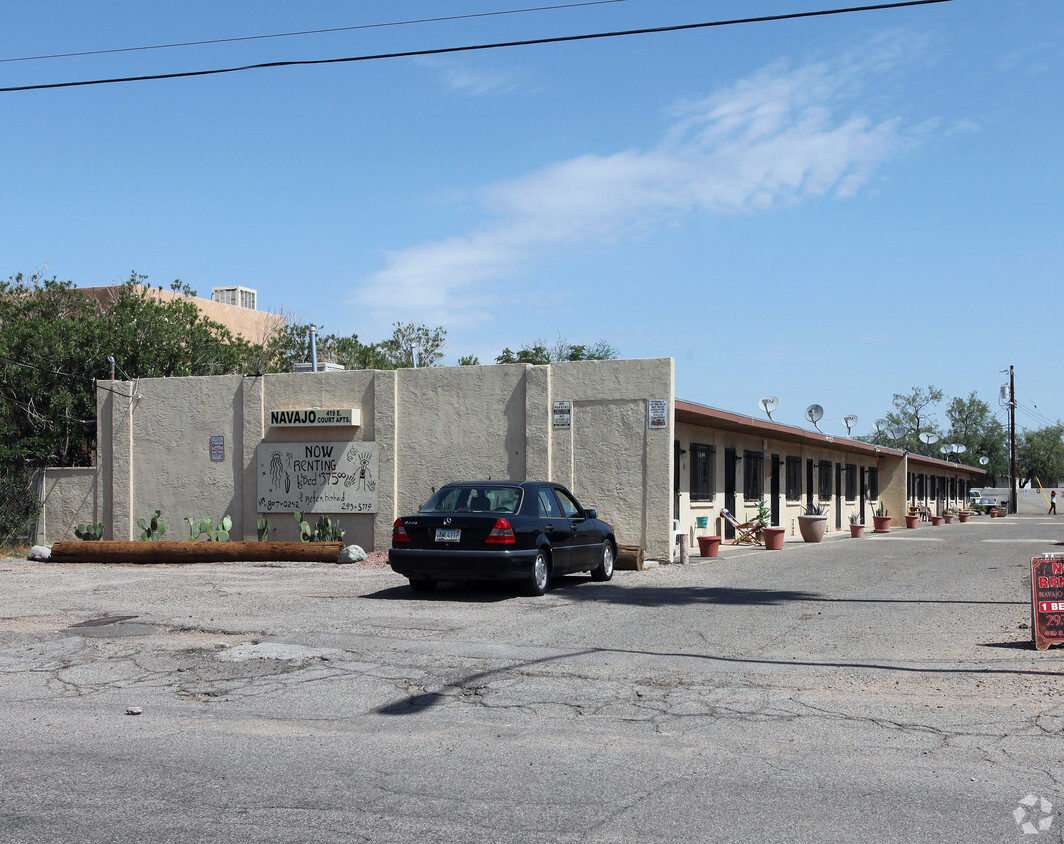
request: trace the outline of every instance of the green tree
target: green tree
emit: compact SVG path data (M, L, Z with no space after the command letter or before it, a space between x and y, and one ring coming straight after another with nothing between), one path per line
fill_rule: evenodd
M977 397L973 390L966 399L958 397L953 398L945 412L951 428L945 438L947 442L963 444L967 449L960 461L972 465L978 465L979 456L986 456L989 461L984 468L988 474L988 485L997 486L997 478L1008 476L1008 452L1007 433L1003 425L995 418L989 405Z
M145 277L134 274L118 289L112 302L102 304L87 298L68 281L45 278L39 273L27 277L20 274L0 283L0 424L0 460L45 460L60 467L88 464L96 412L95 381L110 378L110 357L120 378L222 374L246 372L261 350L204 317L191 299L156 300L143 285Z
M560 338L549 347L544 339L537 339L533 344L527 344L516 352L507 347L496 358L496 363L503 364L522 363L542 365L554 362L586 360L610 360L618 358L618 352L606 340L600 340L591 345L582 345L572 344L567 340Z
M933 433L941 438L942 433L931 416L931 407L943 400L943 391L931 385L926 390L915 386L909 394L893 394L894 410L887 413L885 418L887 423L886 430L877 432L872 436L860 438L866 441L906 450L913 453L939 457L937 444L928 445L920 440L920 433ZM905 432L895 438L886 432L893 429Z
M442 327L430 328L424 325L395 323L392 337L377 343L363 344L355 333L345 337L332 334L317 333L315 344L318 362L336 362L346 369L371 369L388 370L413 366L415 359L418 366L436 365L442 358L446 332ZM292 323L286 325L280 347L271 364L270 371L281 372L292 371L294 363L311 361L310 324Z
M379 346L393 365L391 368L404 368L414 366L424 367L436 365L442 360L445 344L446 332L442 327L430 328L424 325L411 323L405 324L395 323L392 337L381 342Z
M1016 472L1019 484L1022 486L1038 478L1043 485L1057 485L1058 481L1064 480L1064 425L1058 420L1055 424L1036 430L1023 432L1018 438L1016 446Z

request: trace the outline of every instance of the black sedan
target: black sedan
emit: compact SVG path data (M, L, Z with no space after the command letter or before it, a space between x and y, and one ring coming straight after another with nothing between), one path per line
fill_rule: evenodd
M439 580L508 580L517 582L526 595L543 595L552 576L575 572L590 572L593 581L607 581L612 578L617 547L612 526L597 519L596 509L585 509L566 488L553 482L456 482L442 487L415 515L395 520L388 562L394 571L408 577L414 591L431 591Z

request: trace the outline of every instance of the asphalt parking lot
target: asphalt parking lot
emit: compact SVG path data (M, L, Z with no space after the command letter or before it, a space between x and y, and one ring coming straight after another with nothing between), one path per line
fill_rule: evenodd
M791 542L780 552L727 547L720 558L617 574L610 584L566 577L541 598L518 597L504 585L443 586L431 595L416 595L389 569L309 564L102 566L0 561L0 706L0 836L5 842L366 841L1059 841L1064 827L1062 647L1037 652L1031 643L1029 562L1033 555L1064 550L1064 522L1053 517L1014 516L811 544Z

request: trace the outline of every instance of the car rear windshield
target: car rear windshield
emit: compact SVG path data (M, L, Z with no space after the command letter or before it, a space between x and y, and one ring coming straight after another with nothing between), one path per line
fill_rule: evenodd
M473 485L445 487L438 491L420 510L424 513L469 513L515 514L521 505L522 491L520 487L481 487Z

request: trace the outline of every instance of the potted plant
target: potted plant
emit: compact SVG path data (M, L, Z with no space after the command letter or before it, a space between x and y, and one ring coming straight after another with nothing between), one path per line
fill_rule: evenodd
M958 518L961 523L967 523L971 514L970 510L963 509L957 512Z
M881 502L878 507L873 511L874 533L885 533L889 532L891 523L891 518L886 507Z
M957 514L956 508L952 507L947 507L943 514L944 523L948 525L948 524L952 524L954 518Z
M755 539L766 547L766 550L782 550L785 528L770 525L771 511L763 497L756 502L757 511L749 521L749 524L755 527Z
M819 503L806 505L805 512L798 516L799 528L803 540L807 542L821 542L827 528L827 505Z
M929 519L933 527L934 526L941 526L944 521L944 515L930 515Z
M852 512L849 517L850 532L852 538L862 538L864 534L865 526L860 520L859 514L856 512Z
M915 529L918 525L920 518L920 513L910 506L909 511L904 515L906 528L911 529Z

